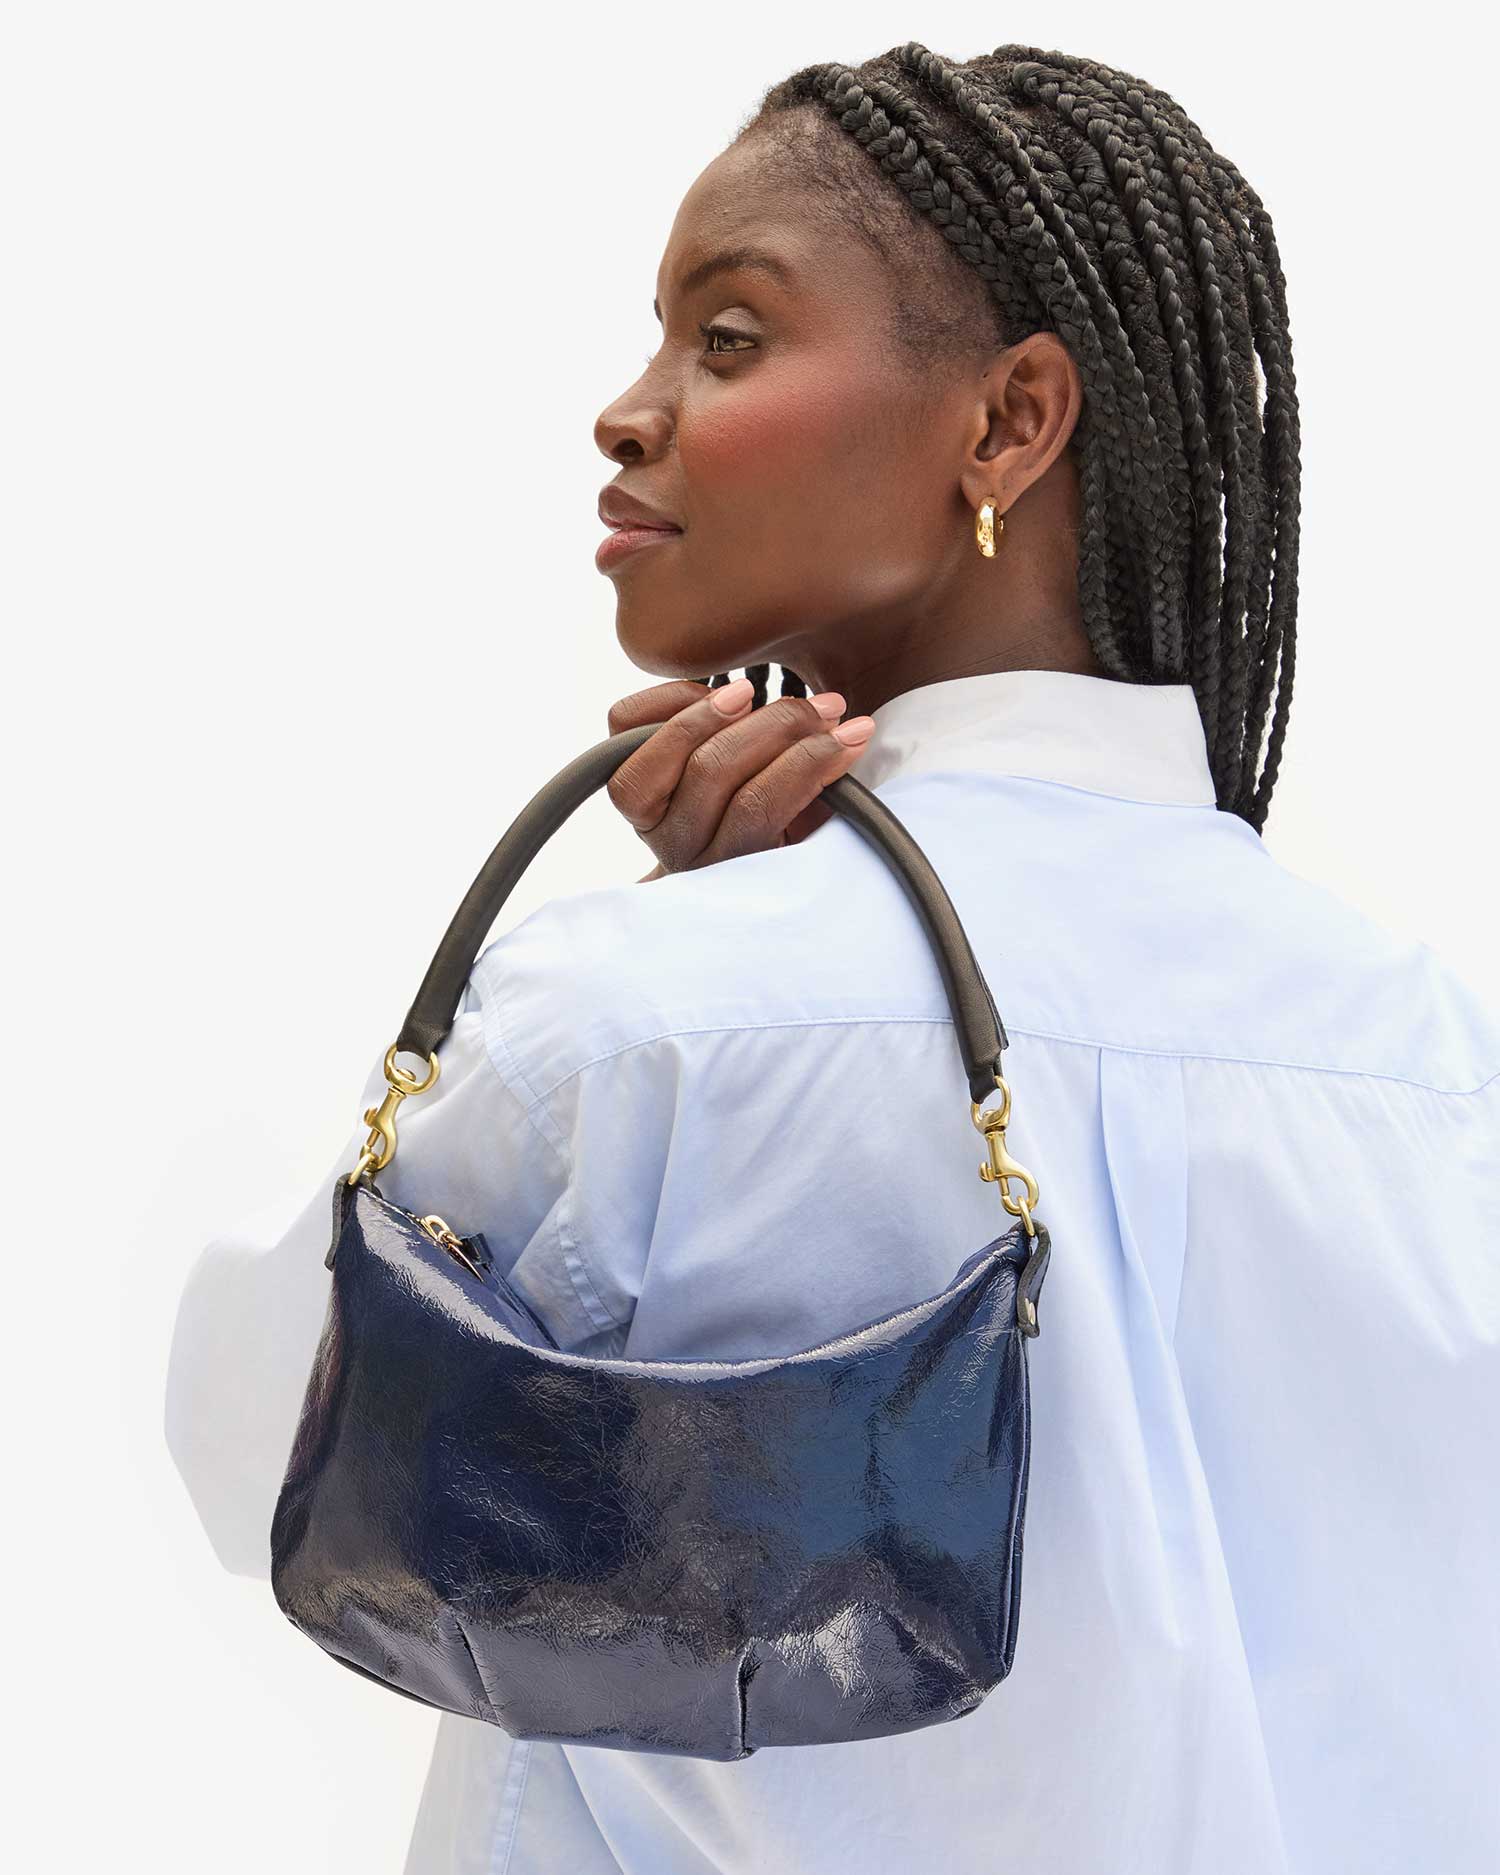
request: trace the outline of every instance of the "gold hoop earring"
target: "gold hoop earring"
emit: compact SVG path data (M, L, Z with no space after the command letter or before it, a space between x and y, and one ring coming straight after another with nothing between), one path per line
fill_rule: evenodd
M993 500L986 499L980 506L975 517L975 535L979 551L986 557L994 557L997 540L1003 534L1004 518L996 515Z

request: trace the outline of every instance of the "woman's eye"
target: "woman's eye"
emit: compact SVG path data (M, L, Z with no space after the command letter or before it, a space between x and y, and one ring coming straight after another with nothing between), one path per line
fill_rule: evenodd
M700 324L698 330L706 342L705 351L708 356L723 356L747 348L754 348L756 342L747 336L722 326ZM655 361L658 352L652 351L644 355L643 365L649 368ZM727 341L727 349L715 344L716 340Z
M706 349L710 355L726 355L725 351L715 348L713 339L720 338L731 342L732 347L736 350L746 347L753 347L755 341L728 328L714 325L700 325L699 330L707 343Z

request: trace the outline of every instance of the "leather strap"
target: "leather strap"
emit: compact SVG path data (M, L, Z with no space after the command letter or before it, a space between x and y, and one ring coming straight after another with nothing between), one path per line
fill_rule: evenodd
M559 771L522 810L486 861L445 932L400 1031L395 1048L426 1060L449 1032L471 970L505 901L543 844L662 725L652 723L627 730L593 745ZM1007 1037L989 990L955 910L940 880L912 836L876 795L847 773L824 787L820 798L863 836L892 866L926 929L943 976L974 1101L980 1103L993 1094Z

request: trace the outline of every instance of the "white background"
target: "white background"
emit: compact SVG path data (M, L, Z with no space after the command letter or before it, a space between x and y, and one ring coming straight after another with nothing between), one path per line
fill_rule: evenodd
M533 791L605 730L610 701L651 681L614 644L612 586L593 569L596 492L613 471L592 444L592 421L655 348L654 274L677 201L771 80L813 59L857 60L911 37L958 59L1007 37L1106 59L1169 89L1256 186L1274 216L1287 274L1305 445L1301 609L1291 729L1266 837L1277 858L1435 948L1493 1002L1500 999L1492 886L1497 670L1493 596L1495 390L1481 284L1493 127L1462 79L1492 69L1476 16L1432 4L1392 38L1369 13L1347 34L1334 10L1264 3L1252 14L1190 6L906 6L598 9L428 4L50 4L9 10L0 51L4 389L0 502L8 688L7 1396L11 1699L31 1759L6 1832L20 1868L399 1873L436 1717L332 1665L284 1621L266 1584L220 1568L163 1443L161 1394L176 1302L190 1264L211 1237L278 1230L308 1202L353 1127L365 1074L398 1025L439 935L486 852ZM548 845L507 906L507 925L557 891L640 876L652 859L600 794Z

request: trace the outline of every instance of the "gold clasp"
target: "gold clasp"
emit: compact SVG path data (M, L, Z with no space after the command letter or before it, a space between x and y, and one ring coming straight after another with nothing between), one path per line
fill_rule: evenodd
M989 1157L977 1168L983 1181L999 1183L1003 1207L1010 1213L1023 1218L1029 1235L1034 1237L1037 1231L1030 1212L1040 1199L1037 1181L1030 1172L1011 1157L1005 1145L1005 1130L1010 1118L1011 1098L1009 1086L997 1070L994 1078L1003 1098L998 1108L983 1113L978 1103L971 1101L971 1118L975 1127L985 1135ZM1011 1179L1020 1179L1026 1187L1026 1197L1012 1196L1010 1189Z
M384 1070L389 1088L378 1106L367 1109L363 1117L371 1131L357 1163L345 1181L352 1186L368 1172L380 1170L389 1162L396 1148L395 1115L401 1101L412 1094L422 1093L432 1086L438 1076L439 1066L436 1053L429 1053L429 1071L425 1079L419 1082L412 1073L394 1063L398 1044L392 1044L384 1058Z

